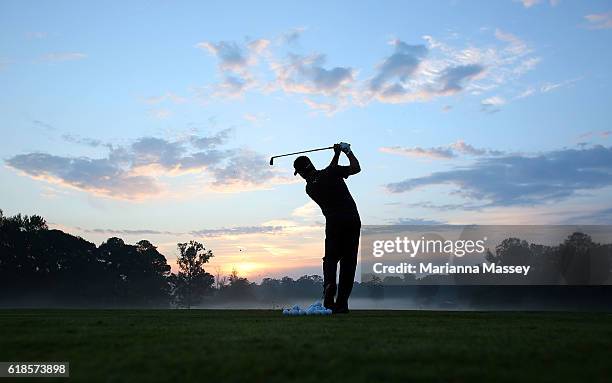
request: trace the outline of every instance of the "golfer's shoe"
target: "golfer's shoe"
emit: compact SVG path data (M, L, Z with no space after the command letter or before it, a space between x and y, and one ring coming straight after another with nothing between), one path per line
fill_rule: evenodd
M348 305L340 305L336 304L334 308L332 310L333 314L347 314L350 312L348 308Z
M334 300L336 291L336 287L335 286L331 284L327 284L324 289L324 299L323 306L332 310L335 305Z

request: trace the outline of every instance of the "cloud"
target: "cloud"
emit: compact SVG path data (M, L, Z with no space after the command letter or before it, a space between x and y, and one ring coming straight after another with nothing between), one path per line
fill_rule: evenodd
M584 213L576 215L566 219L562 224L575 225L575 224L598 225L612 225L612 208L607 208L605 209L599 210L591 212L584 214Z
M126 171L118 167L110 159L71 158L41 153L30 153L12 157L6 161L8 166L21 171L34 178L68 186L94 193L112 196L119 198L134 199L159 193L160 189L151 177L131 175Z
M395 47L393 54L385 59L378 67L378 73L369 81L367 98L376 98L379 102L392 103L402 103L420 101L426 101L439 96L449 96L459 92L464 89L464 83L483 73L484 67L477 63L459 63L448 58L427 60L428 53L442 46L426 35L425 39L430 43L430 49L422 45L411 45L399 40L394 40L390 43ZM450 51L446 49L445 55Z
M84 145L94 147L106 146L110 146L110 145L101 140L92 138L82 137L78 135L72 134L64 134L60 137L65 141L71 143Z
M53 131L57 129L52 125L44 121L38 120L33 120L32 122L35 127L46 129L44 130Z
M488 155L495 156L502 155L503 152L495 150L476 148L462 140L459 140L449 146L456 152L464 155L481 156Z
M213 96L218 97L238 98L242 96L247 89L251 88L254 84L254 80L247 74L242 76L236 75L225 75L223 81L217 84L216 88L213 93Z
M88 56L84 53L76 52L54 52L52 53L48 53L42 56L40 60L47 62L60 62L80 60L84 59Z
M305 27L298 27L292 29L285 33L283 35L281 39L284 44L296 44L299 40L301 36L306 29Z
M605 12L607 13L591 14L584 16L588 23L589 23L588 28L591 29L612 29L612 12Z
M291 215L299 219L307 221L320 221L323 217L320 207L313 201L309 201L303 205L298 207L293 210Z
M529 87L515 97L515 99L520 99L528 97L534 94L535 94L536 90L534 88L530 87Z
M545 1L543 0L513 0L516 2L521 2L525 8L530 8L534 6L543 2ZM560 0L550 0L548 2L552 7L557 6Z
M316 54L308 56L303 56L294 54L290 54L285 62L272 64L272 68L276 75L276 86L288 93L315 94L330 95L338 95L349 88L354 80L354 70L349 67L333 67L328 69L324 67L326 59L324 55Z
M256 112L258 113L245 113L243 116L244 120L248 121L254 125L260 125L270 120L270 118L266 113L260 112Z
M167 231L163 231L147 229L103 229L99 228L89 229L78 227L76 227L77 230L88 233L102 234L111 235L147 235L180 235L184 233L179 233Z
M156 108L158 109L153 109L149 111L150 115L155 118L158 119L165 119L171 116L172 115L172 111L168 109L164 108Z
M265 166L268 162L267 158L260 154L247 149L239 149L230 157L225 165L216 167L211 169L215 179L213 183L214 186L226 188L229 187L240 187L244 185L261 185L270 180L275 178L276 174L269 166Z
M575 83L581 79L582 78L577 78L575 79L571 79L556 83L546 83L540 87L540 91L543 93L547 93L551 91L556 90L559 88L571 85Z
M235 42L222 41L217 43L207 42L201 42L196 45L198 48L207 50L211 54L215 56L219 59L219 68L222 70L229 70L240 71L246 67L248 63L248 58L243 48Z
M550 82L545 83L538 87L531 86L526 89L514 97L513 96L513 100L523 99L537 94L542 94L551 92L560 89L564 87L570 86L582 79L582 77L572 79L554 83Z
M606 131L589 131L578 136L579 139L589 139L598 137L601 138L607 138L611 136L612 134L612 130L608 130Z
M463 90L464 83L480 74L484 71L484 66L477 64L470 64L464 65L446 68L440 77L441 88L440 93L443 94L453 94Z
M492 96L481 100L481 110L488 113L494 113L500 111L499 106L506 104L506 100L503 98L499 96Z
M256 234L274 234L282 232L285 228L284 226L260 225L256 225L252 226L242 226L218 228L194 230L187 233L177 232L146 229L120 229L98 228L91 229L76 227L76 229L82 232L89 233L112 235L125 235L129 236L138 235L162 235L181 236L188 235L200 237L215 237L241 235Z
M312 100L308 98L305 98L304 101L313 111L317 112L321 112L327 115L333 115L334 113L338 111L338 105L331 103L323 102L319 102Z
M183 97L172 92L167 93L160 96L154 96L145 98L144 101L148 104L156 105L165 102L171 102L175 104L182 104L187 102L187 98Z
M541 58L537 57L531 57L524 60L523 60L512 70L515 75L520 76L536 68L539 63L541 62Z
M391 42L395 49L393 54L388 57L379 65L377 74L370 80L369 85L371 91L378 91L386 85L389 81L396 80L401 83L405 82L413 75L421 61L428 54L428 49L423 45L410 45L397 39Z
M192 231L189 234L200 237L209 237L232 236L237 235L260 234L274 234L282 232L285 228L282 226L278 226L261 225L257 226L244 226L224 228L208 229L204 229Z
M497 156L503 154L502 152L493 150L476 148L462 140L459 140L454 143L441 147L427 148L415 147L409 148L397 146L389 147L382 147L379 149L381 152L411 157L434 159L441 159L446 160L458 157L459 155L478 156L482 156L486 155Z
M233 129L227 128L220 131L212 135L206 136L200 136L192 135L188 137L192 145L199 149L211 149L217 146L222 145L228 141L231 133Z
M472 45L465 47L456 47L440 41L429 35L423 36L428 45L411 45L399 40L393 40L394 52L379 64L376 74L369 80L365 90L359 99L362 104L374 99L386 103L404 103L428 101L440 97L451 96L465 91L474 94L479 94L496 88L523 75L536 67L541 60L533 55L533 51L528 44L513 34L497 29L495 33L497 44L479 47Z
M440 204L434 203L430 201L420 201L422 202L405 203L401 205L410 208L415 208L435 210L442 211L465 210L479 210L483 207L479 205L460 203L454 203Z
M27 39L44 39L48 37L48 33L46 32L37 31L33 31L31 32L27 32L25 35Z
M191 172L208 174L207 182L210 186L219 191L260 187L270 182L281 180L274 171L270 169L265 158L261 155L247 149L221 149L217 147L227 142L228 131L224 130L215 134L206 136L192 135L175 140L170 140L153 137L142 137L126 146L115 146L92 140L69 136L64 139L93 146L103 145L109 150L105 158L98 158L59 156L40 152L16 155L5 161L8 166L33 178L43 180L103 196L124 199L140 199L162 195L167 191L165 185L159 181L163 177L172 177Z
M541 2L543 0L514 0L517 1L523 2L522 3L525 8L529 8Z
M460 188L456 193L470 199L486 201L492 206L532 205L543 204L570 197L581 191L597 189L612 185L612 148L600 146L584 149L565 149L532 156L510 155L494 158L485 158L478 160L472 165L447 171L435 172L427 176L414 178L385 185L391 193L400 193L432 185L452 185Z
M429 148L427 149L418 147L408 148L397 146L391 147L381 147L380 151L385 153L408 156L411 157L417 157L433 159L450 159L456 157L451 148L445 147Z
M432 219L414 218L398 218L400 219L393 220L390 224L397 225L440 225L445 224L445 222L437 220Z
M250 67L257 66L259 58L266 55L270 42L268 39L258 39L245 42L242 44L232 41L222 41L215 43L206 41L196 44L196 47L207 51L218 59L218 67L222 77L222 81L214 86L213 97L227 97L234 98L239 97L247 90L255 85L256 81Z
M304 102L314 111L331 115L339 109L348 105L364 106L373 101L385 103L401 103L424 102L465 92L480 94L490 91L518 78L536 67L541 59L535 56L531 47L517 36L508 32L495 29L495 41L479 46L467 42L464 46L455 46L457 39L452 40L452 45L428 36L423 36L424 43L411 44L396 38L390 42L391 52L378 63L372 73L362 79L357 77L361 71L348 65L329 66L325 54L315 53L309 55L290 53L281 58L276 53L269 40L263 39L239 43L231 41L212 42L205 41L195 45L217 58L220 77L219 83L204 87L206 96L221 97L241 97L246 91L255 90L266 93L280 91L289 94L310 95ZM281 45L293 42L302 34L303 29L294 29L281 38ZM267 66L257 66L259 59L266 61Z

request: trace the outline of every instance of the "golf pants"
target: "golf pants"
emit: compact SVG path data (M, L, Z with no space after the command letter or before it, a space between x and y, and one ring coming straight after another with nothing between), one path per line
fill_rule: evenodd
M328 305L334 302L334 297L338 291L336 302L337 307L347 306L349 297L352 290L356 268L361 224L358 218L347 220L327 220L326 228L325 249L325 255L323 259L324 289L324 304ZM340 263L339 282L337 287L336 278L338 263Z

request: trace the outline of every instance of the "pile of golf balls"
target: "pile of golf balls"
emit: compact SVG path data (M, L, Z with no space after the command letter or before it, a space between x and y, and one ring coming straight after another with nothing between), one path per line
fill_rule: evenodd
M295 305L291 308L287 309L283 309L283 315L291 316L312 315L328 315L332 314L332 310L324 307L320 301L318 301L310 305L306 310L300 308L299 305Z

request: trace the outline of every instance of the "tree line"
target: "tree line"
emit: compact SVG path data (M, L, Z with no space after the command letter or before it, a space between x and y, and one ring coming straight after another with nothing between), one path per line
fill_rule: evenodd
M189 307L220 303L255 302L281 306L297 299L314 300L321 296L323 281L320 275L305 275L297 279L288 277L263 279L259 284L252 282L233 271L229 276L213 275L206 270L214 253L196 240L178 244L177 272L173 273L165 258L151 242L144 240L129 245L117 237L109 238L98 246L79 237L48 227L44 219L38 215L5 217L0 209L0 306L7 307L71 306L76 307ZM562 307L572 302L581 305L594 303L598 307L612 308L612 297L610 285L611 244L597 244L586 234L574 233L558 246L545 246L534 244L515 238L507 238L492 252L487 253L487 261L505 265L520 264L534 264L535 275L542 284L555 283L561 280L578 286L494 286L485 279L478 281L481 285L461 286L461 276L429 276L418 278L414 275L388 276L383 280L375 278L362 283L355 282L352 297L378 300L384 298L407 299L424 308L464 305L477 306L487 303L496 306L537 298L536 304L557 303Z
M178 244L177 272L173 274L165 256L148 240L142 240L134 244L128 244L118 237L111 237L98 246L79 237L49 227L42 216L15 215L7 218L0 209L0 306L56 306L95 307L190 307L204 303L261 300L273 302L280 298L306 297L310 299L318 297L322 290L322 279L319 275L304 276L296 280L286 276L280 279L265 278L260 285L240 276L234 269L229 276L214 276L205 269L214 253L196 240Z

